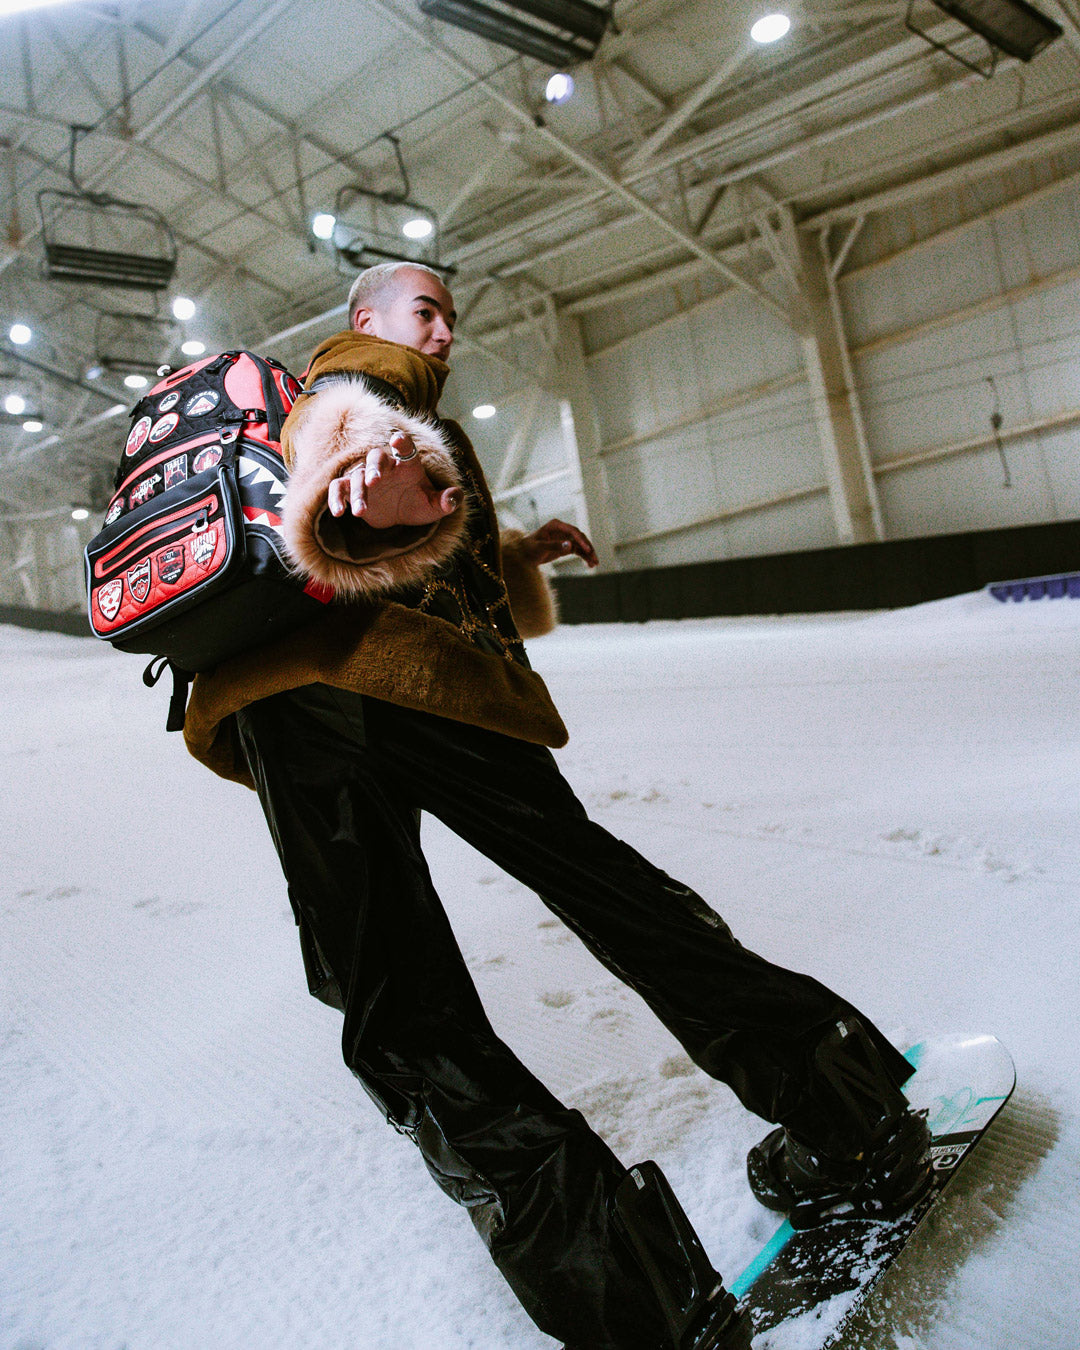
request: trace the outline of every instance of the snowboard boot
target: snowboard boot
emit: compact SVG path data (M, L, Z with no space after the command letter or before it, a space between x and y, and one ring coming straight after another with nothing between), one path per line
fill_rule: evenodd
M925 1113L916 1113L890 1077L863 1026L854 1017L836 1023L813 1050L811 1095L818 1111L826 1113L832 1123L828 1137L799 1130L797 1120L773 1130L748 1154L747 1167L751 1191L764 1206L786 1214L794 1228L808 1228L841 1216L888 1220L905 1212L930 1188L932 1173Z
M616 1227L628 1245L654 1293L667 1325L668 1338L659 1350L752 1350L750 1319L738 1309L735 1299L725 1288L666 1178L654 1162L646 1161L631 1168L616 1190L614 1214Z

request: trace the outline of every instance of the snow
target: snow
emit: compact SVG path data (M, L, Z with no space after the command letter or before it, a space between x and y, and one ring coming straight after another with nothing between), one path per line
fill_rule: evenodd
M339 1016L307 996L285 887L253 794L209 775L163 730L166 696L142 688L139 662L90 641L0 628L0 751L6 764L0 886L0 1350L298 1350L340 1343L372 1350L537 1350L547 1345L500 1283L465 1215L435 1189L411 1145L388 1128L339 1060ZM744 943L838 987L900 1042L944 1031L994 1032L1013 1050L1021 1086L961 1196L843 1345L864 1350L1074 1350L1080 1340L1078 1165L1080 1161L1080 904L1078 706L1080 603L1064 600L1002 605L980 593L898 612L566 628L529 647L573 733L559 761L594 816L714 903ZM525 890L429 821L424 839L441 892L497 1028L537 1073L588 1116L628 1163L653 1156L671 1177L719 1270L733 1278L775 1226L746 1192L744 1150L763 1132ZM823 1327L805 1319L761 1350L811 1350Z

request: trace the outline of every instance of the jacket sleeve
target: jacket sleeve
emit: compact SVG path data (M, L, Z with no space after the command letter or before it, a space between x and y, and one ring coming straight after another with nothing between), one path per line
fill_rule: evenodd
M524 534L519 530L504 530L501 535L501 544L503 575L515 624L522 638L527 640L541 636L553 630L559 622L556 597L547 577L539 567L525 557L520 546Z
M300 575L331 587L340 599L375 598L400 586L418 583L453 554L465 537L467 505L429 525L378 530L348 513L335 519L326 504L330 481L363 464L370 449L387 445L395 428L407 432L413 439L427 475L438 490L460 485L460 477L444 436L433 422L396 410L360 383L336 385L297 401L282 430L282 448L290 473L283 511L283 535L292 565Z

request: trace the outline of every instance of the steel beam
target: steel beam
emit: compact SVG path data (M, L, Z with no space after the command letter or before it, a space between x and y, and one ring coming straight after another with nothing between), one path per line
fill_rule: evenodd
M510 97L489 78L436 39L420 26L401 14L386 0L366 0L414 40L431 51L460 74L486 90L489 96L524 125L529 126L556 151L629 205L640 215L670 235L685 248L749 293L786 324L790 323L789 315L773 297L724 263L700 242L587 154L551 130L540 116Z

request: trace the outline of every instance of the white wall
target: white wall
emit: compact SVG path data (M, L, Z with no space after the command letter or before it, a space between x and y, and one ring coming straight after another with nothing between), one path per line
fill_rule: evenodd
M840 301L887 539L1080 518L1080 161L1079 157L1026 169L867 219L839 279ZM580 315L586 370L600 431L605 499L588 504L610 516L618 566L636 568L831 546L838 542L798 339L780 319L703 267L697 276ZM486 352L461 343L443 405L472 435L493 488L498 488L508 447L533 410L532 424L500 503L506 523L529 529L553 516L582 521L580 475L566 433L561 387L550 344L539 321L485 339ZM81 539L69 520L0 522L0 602L63 610L82 608ZM479 401L497 404L497 417L480 423L469 415ZM990 423L995 409L1000 412L1004 465Z
M65 511L62 515L0 519L0 604L42 609L53 612L76 611L86 608L82 550L100 523L92 519L76 524Z
M1080 518L1080 178L1075 165L1058 160L868 219L839 279L840 301L887 539ZM630 568L807 549L838 543L798 340L782 322L741 290L725 290L704 269L697 279L584 313L581 319L589 379L601 428L603 462L619 566ZM554 393L535 452L519 469L526 480L552 467L566 452L558 434ZM465 352L456 360L454 380L461 398L487 397L492 375ZM573 516L573 475L532 496L543 513ZM487 467L497 473L500 440L513 430L512 406L482 432ZM996 410L1001 416L999 451L990 418ZM499 347L513 353L521 330Z

